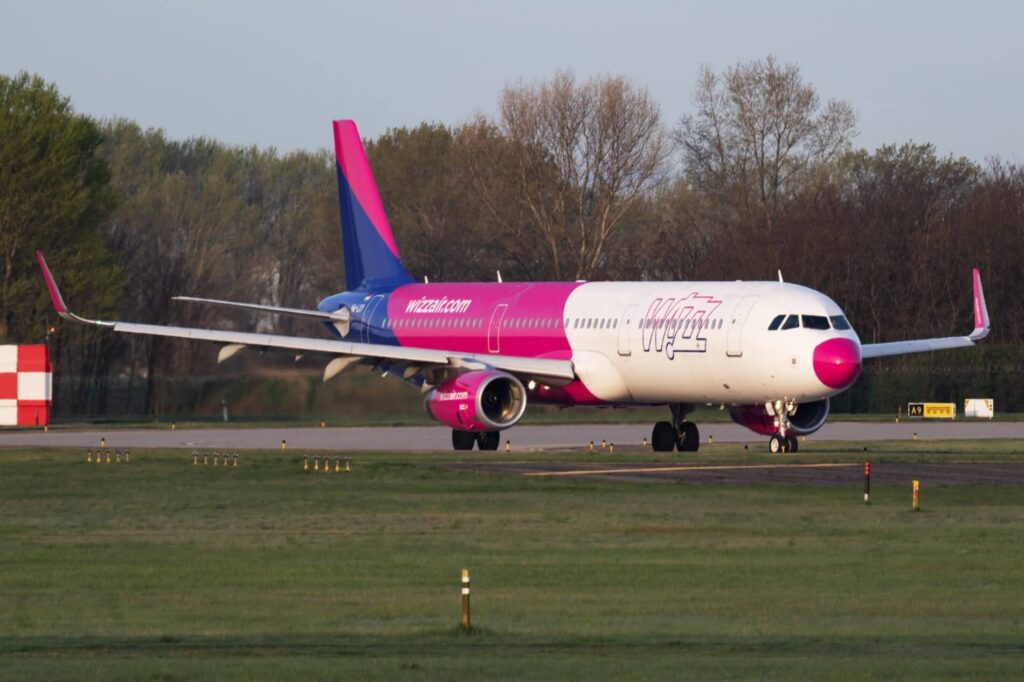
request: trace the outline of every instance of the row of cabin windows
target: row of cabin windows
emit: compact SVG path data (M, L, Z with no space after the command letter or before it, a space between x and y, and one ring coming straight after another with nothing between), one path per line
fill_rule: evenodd
M769 331L794 329L800 327L817 330L826 330L833 329L841 331L850 330L851 326L844 315L829 316L781 314L774 318L768 327Z
M456 328L460 329L483 328L483 318L429 318L395 319L385 318L382 323L383 329L402 328ZM641 328L663 328L667 325L671 329L680 329L686 331L693 329L722 329L722 319L682 320L667 318L639 320ZM502 328L544 329L560 327L561 320L557 318L504 318L501 324ZM612 318L565 318L565 328L605 330L617 329L619 320Z
M697 329L704 330L709 329L714 330L721 329L723 324L723 320L719 318L711 319L709 318L680 320L675 318L650 318L640 321L641 327L652 328L665 328L666 326L671 330L677 330L688 331Z

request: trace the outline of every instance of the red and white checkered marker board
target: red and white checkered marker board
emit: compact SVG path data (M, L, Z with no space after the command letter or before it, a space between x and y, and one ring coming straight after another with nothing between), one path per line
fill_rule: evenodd
M52 370L49 362L46 345L0 345L0 425L39 426L48 424L52 393Z

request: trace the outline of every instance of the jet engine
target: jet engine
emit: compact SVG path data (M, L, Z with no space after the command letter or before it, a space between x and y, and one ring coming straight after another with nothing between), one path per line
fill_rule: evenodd
M794 414L789 415L789 432L795 435L805 435L813 433L823 426L829 414L831 401L827 398L822 400L799 404ZM776 421L776 417L770 414L763 403L753 405L743 405L731 407L729 413L734 422L762 435L771 436L776 434L779 430Z
M509 428L520 420L526 408L526 391L522 383L515 377L504 372L493 370L468 371L429 390L425 397L425 408L432 418L459 431L491 432Z

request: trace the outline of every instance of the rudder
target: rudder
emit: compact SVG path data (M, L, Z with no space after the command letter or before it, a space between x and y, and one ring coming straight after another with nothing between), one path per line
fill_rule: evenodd
M333 122L346 285L347 290L372 290L389 289L413 281L402 264L355 122L348 120L337 120Z

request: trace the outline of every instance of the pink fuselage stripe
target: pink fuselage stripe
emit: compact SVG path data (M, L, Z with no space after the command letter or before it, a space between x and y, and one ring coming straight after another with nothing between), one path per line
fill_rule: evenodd
M567 360L572 358L572 350L564 330L566 300L581 283L459 283L413 284L400 287L389 296L388 313L391 330L401 345L484 355L491 354ZM529 390L531 400L540 403L571 404L598 404L602 403L578 380L562 388L538 386Z
M335 152L338 164L354 196L394 256L399 259L399 254L366 156L354 121L334 121Z

